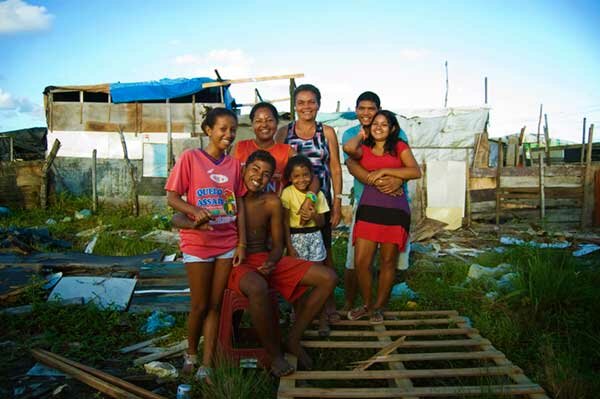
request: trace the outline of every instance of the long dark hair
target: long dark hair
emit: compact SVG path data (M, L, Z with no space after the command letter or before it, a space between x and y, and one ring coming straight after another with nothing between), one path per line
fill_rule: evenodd
M384 152L388 153L396 157L396 147L399 140L398 135L400 131L400 126L398 121L394 113L390 111L386 110L379 110L373 118L374 121L377 116L382 115L386 118L390 130L387 138L384 144ZM375 141L372 136L369 129L369 134L364 143L367 147L373 148L375 144Z

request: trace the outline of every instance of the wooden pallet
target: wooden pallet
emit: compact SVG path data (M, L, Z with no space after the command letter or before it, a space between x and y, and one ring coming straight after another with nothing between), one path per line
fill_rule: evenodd
M537 399L549 399L543 389L528 378L519 367L514 365L486 339L480 336L476 329L469 327L467 320L455 311L402 311L398 312L385 312L385 323L374 326L365 321L353 321L345 320L332 326L332 332L327 340L320 339L316 330L307 330L303 344L305 348L333 351L346 350L354 351L372 349L374 357L357 358L352 364L345 365L349 370L298 371L289 376L281 378L277 398L399 398L410 399L430 397L489 397L493 395ZM327 387L318 387L324 380L328 380ZM381 380L380 384L372 380Z

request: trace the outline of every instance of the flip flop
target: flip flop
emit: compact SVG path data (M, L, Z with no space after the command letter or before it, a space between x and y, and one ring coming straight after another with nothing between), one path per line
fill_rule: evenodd
M326 312L326 316L328 323L333 324L339 323L342 319L338 312L334 310L335 311L332 311Z
M353 321L358 320L369 315L369 312L367 307L366 306L362 306L349 311L347 314L347 319Z
M204 366L200 366L196 372L195 377L195 379L199 381L206 382L210 381L210 377L212 374L212 369L209 367Z
M198 357L196 354L192 355L185 352L184 355L184 360L181 373L184 375L189 375L193 374L194 369L196 366L198 362Z
M279 378L290 375L296 371L294 367L293 366L288 364L288 367L278 371L273 369L272 367L270 370L270 375L271 373L274 377Z

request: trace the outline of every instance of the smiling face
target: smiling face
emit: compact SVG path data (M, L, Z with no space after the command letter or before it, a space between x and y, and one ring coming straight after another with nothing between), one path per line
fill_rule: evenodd
M299 119L307 121L312 121L316 120L316 116L319 109L319 105L316 94L310 91L301 91L296 94L295 102L295 106Z
M273 174L273 168L269 163L259 159L258 159L246 165L244 171L244 183L246 187L249 191L254 193L263 191L266 186L270 180Z
M373 138L375 142L385 142L390 133L390 128L391 128L387 119L384 114L378 114L373 120L370 129L370 134Z
M277 121L275 117L269 109L265 107L259 108L255 111L254 118L252 122L252 126L257 140L261 142L268 142L273 141L273 137L277 130Z
M221 153L227 150L234 140L236 136L237 124L236 120L232 117L226 115L217 117L213 126L206 126L206 132L210 139L209 141L209 145L219 152Z
M359 102L358 106L356 108L356 115L359 122L363 127L371 125L372 122L375 115L379 110L375 102L367 100L364 100Z
M290 176L290 180L293 186L297 189L302 192L306 192L310 185L312 179L312 175L311 171L308 167L301 165L296 165L292 170Z

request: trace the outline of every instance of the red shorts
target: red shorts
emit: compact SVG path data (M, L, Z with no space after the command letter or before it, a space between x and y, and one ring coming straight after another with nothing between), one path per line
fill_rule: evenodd
M283 256L269 275L265 277L269 286L278 291L288 302L292 303L303 295L308 287L298 285L308 270L313 264L312 262L287 256ZM255 272L268 259L268 252L261 252L248 255L244 262L238 266L232 268L229 277L228 288L235 291L241 295L245 295L240 291L240 283L244 275L249 272Z

